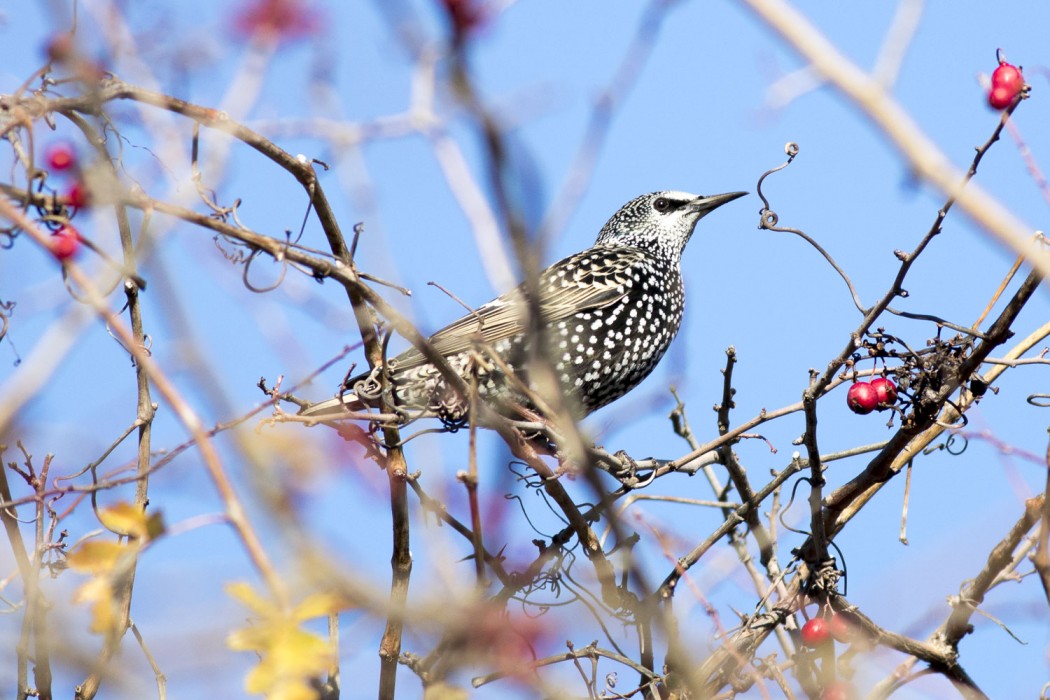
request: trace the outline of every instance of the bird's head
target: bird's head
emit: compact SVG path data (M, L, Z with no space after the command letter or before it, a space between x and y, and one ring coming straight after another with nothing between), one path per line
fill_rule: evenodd
M697 223L701 218L721 205L745 195L744 191L709 196L697 195L679 191L660 191L639 196L629 202L613 215L601 230L595 245L631 246L645 249L672 262L677 262Z

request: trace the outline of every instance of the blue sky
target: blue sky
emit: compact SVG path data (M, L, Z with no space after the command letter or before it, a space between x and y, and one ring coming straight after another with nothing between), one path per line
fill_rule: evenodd
M894 150L842 96L818 85L779 105L774 87L803 66L741 3L687 2L670 5L632 88L622 93L590 175L542 256L548 263L590 245L602 224L623 203L641 192L674 188L703 194L754 189L759 175L782 162L785 142L798 142L802 152L790 167L766 180L764 189L783 225L804 229L834 255L869 305L888 288L899 266L893 250L911 250L930 226L945 196L912 178ZM361 220L360 268L413 290L411 299L384 293L427 332L459 315L460 307L427 282L435 280L475 307L502 290L486 271L468 220L428 140L417 134L373 139L352 150L331 137L339 125L375 123L409 108L414 62L375 3L317 3L324 24L318 36L281 48L265 66L260 92L241 118L287 150L329 162L321 178L345 231ZM699 435L712 437L726 346L737 349L735 421L799 400L811 368L823 369L861 320L841 281L812 248L793 236L757 230L759 199L753 195L726 206L702 221L683 259L688 311L681 334L656 373L627 398L589 418L585 428L610 450L672 459L688 451L668 426L669 384L676 385ZM973 437L964 455L933 454L915 463L906 547L897 541L904 480L889 484L837 540L849 567L849 598L884 627L922 638L949 613L945 600L980 569L989 551L1042 487L1045 467L996 449L986 437L1036 455L1045 453L1047 413L1024 402L1028 393L1048 391L1045 365L1014 369L970 416ZM157 250L143 268L150 285L143 302L155 357L199 407L206 424L229 420L259 403L258 377L298 382L355 339L353 319L341 290L292 273L274 293L249 292L205 232L159 220ZM516 1L481 31L470 51L472 72L488 105L515 127L511 136L530 185L521 194L530 221L541 221L569 182L595 99L609 87L638 29L646 4ZM1014 118L1035 161L1047 168L1046 40L1050 8L1029 3L926 2L891 92L956 166L963 169L997 124L977 76L994 70L996 47L1025 68L1034 92ZM207 692L236 698L251 659L225 650L222 639L244 616L222 593L222 583L255 575L226 529L212 524L158 542L140 567L134 616L161 657L173 698L201 694L201 669L214 666ZM99 30L100 2L81 7L83 45L127 81L155 80L161 90L215 108L248 71L245 45L230 28L238 3L129 4L124 20L136 49L114 58ZM97 323L88 323L58 370L2 441L22 438L38 457L49 451L67 473L89 463L134 416L134 383L127 357ZM365 463L355 469L315 463L296 502L311 533L327 544L338 566L383 586L388 577L388 518L381 475ZM1048 677L1046 607L1035 578L994 590L985 608L1028 644L1018 645L988 618L974 616L975 632L962 642L962 659L973 678L993 697L1034 697ZM954 212L909 277L899 308L970 324L978 317L1015 257ZM208 134L205 145L230 148L227 170L206 163L204 178L224 202L239 198L242 222L270 236L299 230L306 199L291 178L248 149ZM10 338L24 358L37 351L44 331L72 306L49 256L24 241L0 254L0 299L19 301ZM64 2L8 3L3 9L0 91L10 93L39 66L45 38L69 25ZM154 144L130 104L112 108L124 135L129 176L161 199L192 195L183 172L158 161L155 152L189 153L190 124L176 122L173 142ZM798 5L850 60L869 70L880 53L896 7L873 3L852 6ZM1005 135L984 160L976 180L1034 229L1045 228L1046 204L1011 137ZM150 500L175 525L221 508L192 451L155 476ZM417 518L413 594L426 598L469 578L469 564L443 568L468 552L465 543ZM465 517L464 499L452 475L465 464L465 438L421 438L409 449L409 462L424 470L424 484ZM820 449L828 452L888 438L884 418L849 414L842 390L820 402ZM754 593L728 550L718 551L693 576L727 623L754 604ZM737 447L754 480L786 466L804 424L800 414L761 427L777 454L756 440ZM351 612L344 619L344 676L371 687L379 623ZM257 487L276 476L252 473L229 436L219 442L279 560L296 561L278 522L264 514ZM678 534L683 551L717 526L717 513L654 503L640 508L647 522ZM531 500L506 472L507 459L490 436L483 439L483 497L496 510L507 491ZM475 136L446 94L438 97L437 112L478 182L485 182ZM327 431L253 428L242 432L302 440L303 454L346 454ZM887 329L917 347L935 332L928 323L887 317ZM438 41L444 31L434 4L405 3L427 38ZM517 512L502 521L511 554L525 558L531 537ZM1044 323L1050 309L1043 289L1017 321L1018 338ZM186 435L163 406L155 434L156 449L171 449ZM112 222L100 211L78 219L84 231L113 247ZM857 681L864 688L889 673L901 658L878 653ZM672 476L662 493L710 498L701 480ZM19 371L8 342L0 345L0 401ZM303 392L315 399L330 396L346 369L337 366ZM946 685L925 679L899 691L900 698L940 697ZM861 470L862 460L835 462L826 477L833 488ZM94 527L83 503L68 525L74 539ZM137 684L153 683L140 656L128 649ZM303 242L322 249L320 227L309 221ZM708 639L711 622L696 612L696 638ZM419 684L404 670L399 688L413 698ZM125 444L107 464L123 464L134 448ZM57 599L75 584L68 575L54 584ZM657 573L666 569L658 551L645 553ZM275 270L261 264L252 279L271 280ZM16 616L7 616L2 635L17 635ZM14 667L0 656L0 684ZM426 649L426 641L409 637L405 648ZM506 697L495 687L477 697Z

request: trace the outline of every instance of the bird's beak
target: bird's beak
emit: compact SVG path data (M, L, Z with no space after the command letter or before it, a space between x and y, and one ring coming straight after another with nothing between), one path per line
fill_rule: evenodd
M690 207L702 217L724 204L748 194L747 192L740 191L709 196L699 196L690 203Z

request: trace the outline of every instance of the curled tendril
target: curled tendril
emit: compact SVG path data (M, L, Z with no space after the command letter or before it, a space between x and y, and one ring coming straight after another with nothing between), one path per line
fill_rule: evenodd
M788 524L784 518L793 505L796 495L798 487L803 483L807 483L812 487L813 481L808 477L802 476L796 481L792 487L789 499L780 512L778 516L782 527L792 532L808 537L811 533L807 531L797 529Z
M953 401L945 399L945 403L949 405L955 410L959 417L962 423L950 424L942 422L938 419L934 421L935 424L946 429L953 430L960 430L964 428L968 425L968 418L965 414Z
M274 258L281 264L281 270L279 276L271 285L263 287L257 287L249 281L249 275L251 266L254 261L259 258L262 251L261 249L253 249L244 262L244 267L242 275L242 282L248 290L257 293L264 293L272 291L281 285L286 276L288 268L288 264L285 260Z
M107 333L128 355L131 360L132 365L135 366L137 362L135 355L116 334L113 333L111 326L107 323L105 327ZM143 341L140 348L145 356L152 357L152 338L148 334L143 336Z
M951 433L944 442L926 448L921 452L925 456L932 454L935 452L943 450L954 456L960 455L965 452L968 446L968 438L961 434ZM962 444L956 446L957 441Z
M856 307L862 314L867 313L850 278L825 249L806 233L798 229L778 226L779 217L770 207L768 200L762 191L763 182L768 176L785 168L791 164L800 151L798 144L794 142L790 142L785 145L784 151L788 157L784 163L765 172L759 179L756 186L757 193L763 203L763 207L760 213L759 229L781 232L792 233L802 238L820 253L839 275L847 286Z
M427 434L442 434L448 432L455 432L459 428L453 429L445 427L440 428L432 428L422 429L413 433L397 442L391 445L384 445L389 448L396 447L401 447L413 440Z
M248 254L236 249L228 251L222 246L221 241L224 241L234 246L242 246L247 247L248 244L229 237L224 234L216 234L212 240L216 247L226 260L234 264L244 263L248 258Z
M782 164L765 172L759 179L756 188L757 193L763 203L763 220L765 220L767 211L773 218L771 225L776 225L776 214L770 210L768 201L762 192L762 185L764 181L768 176L785 168L793 161L800 151L800 148L796 142L788 142L784 148L785 152L788 157L786 161Z
M950 434L944 445L944 449L950 454L954 456L961 455L968 448L968 439L965 435L955 434ZM957 441L961 442L961 446L953 448L953 444Z
M1050 394L1044 393L1036 393L1029 395L1026 399L1027 403L1033 406L1043 408L1050 408Z
M359 222L353 225L353 231L354 235L352 241L349 252L350 259L354 260L357 248L360 238L364 232L365 226L363 222Z
M70 219L66 216L48 214L37 219L47 230L53 233L70 224Z

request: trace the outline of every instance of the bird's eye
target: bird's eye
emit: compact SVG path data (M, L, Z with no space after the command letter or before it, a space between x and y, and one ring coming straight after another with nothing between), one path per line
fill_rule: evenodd
M666 213L674 209L674 203L670 200L661 196L654 201L653 205L656 210L661 213Z

